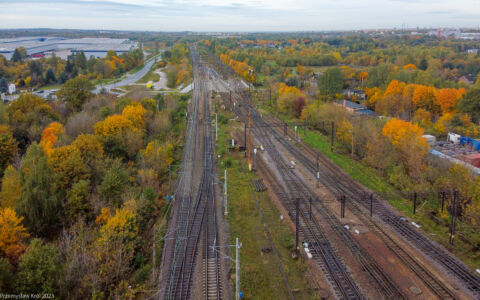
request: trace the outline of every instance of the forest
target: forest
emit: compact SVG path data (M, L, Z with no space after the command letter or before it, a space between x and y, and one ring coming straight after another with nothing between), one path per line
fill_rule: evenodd
M182 142L185 111L188 94L152 95L142 89L133 89L127 95L120 97L107 94L92 95L93 86L83 75L69 80L60 88L58 102L45 100L32 94L23 94L12 104L0 104L1 125L0 144L2 181L0 195L0 289L4 292L49 293L63 299L92 299L125 298L145 293L154 268L158 267L162 249L160 237L155 245L154 235L160 235L165 225L168 208L166 196L169 191L169 179L179 159L178 150Z

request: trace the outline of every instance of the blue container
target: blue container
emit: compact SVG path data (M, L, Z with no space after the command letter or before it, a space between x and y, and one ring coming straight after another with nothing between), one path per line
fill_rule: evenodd
M462 145L471 144L473 140L471 139L473 138L467 137L462 136L460 139L460 144Z
M480 140L473 140L472 144L475 149L480 152Z

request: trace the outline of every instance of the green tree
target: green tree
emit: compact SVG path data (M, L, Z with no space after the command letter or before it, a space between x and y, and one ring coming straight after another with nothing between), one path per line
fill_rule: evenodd
M54 171L49 165L47 161L47 157L42 147L34 142L27 150L21 165L20 172L21 195L20 200L15 207L19 215L23 216L25 225L34 233L38 235L45 235L58 224L60 205L57 196L57 183L58 179Z
M418 68L421 70L425 70L423 71L427 70L428 66L428 60L427 62L426 58L423 58L420 62Z
M33 239L26 253L21 258L17 274L16 287L17 292L28 293L49 293L59 295L61 281L64 268L59 252L54 244L47 244L43 245L41 239Z
M8 92L8 83L6 79L4 78L6 77L1 77L0 80L0 93L4 93Z
M120 198L128 182L128 172L124 169L120 160L115 160L112 165L107 171L99 188L100 195L107 201L113 204L114 206L119 207L121 203Z
M85 216L91 211L91 207L88 201L88 197L90 193L90 180L80 180L72 186L72 189L68 191L67 198L67 215L69 220L73 222L77 219L78 216Z
M6 258L0 258L0 289L2 292L6 292L11 291L12 287L12 283L14 282L14 277L11 271L12 267L11 265Z
M83 72L87 67L87 60L85 55L83 51L79 51L81 52L77 52L75 56L75 64L77 68L77 69L81 69Z
M470 114L472 120L476 123L478 123L480 119L480 88L473 88L467 92L459 102L458 107L460 111L466 113Z
M388 64L381 64L372 68L370 71L368 75L368 85L369 87L380 86L385 86L390 81L389 78L393 72L393 66Z
M343 88L344 80L344 76L341 70L335 67L336 68L330 68L325 71L320 77L318 81L318 86L319 90L322 95L334 95L341 92Z
M23 47L19 47L15 49L11 59L14 62L22 62L27 55L26 49Z
M20 184L18 171L11 165L5 169L5 173L2 179L1 189L0 196L0 205L2 208L9 207L14 207L16 203L20 200L21 192L21 188Z
M13 137L11 133L6 126L0 126L0 177L3 177L4 171L8 164L10 164L17 153L17 144Z
M91 91L94 89L94 85L86 78L81 76L68 80L60 89L57 94L59 100L65 103L68 107L74 111L79 111L88 98L90 98L92 95Z
M45 83L48 84L55 83L57 81L54 70L51 68L49 68L46 73L45 79Z

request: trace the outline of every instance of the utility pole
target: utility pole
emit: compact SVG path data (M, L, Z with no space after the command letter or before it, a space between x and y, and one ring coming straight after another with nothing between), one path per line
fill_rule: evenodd
M152 271L152 276L154 282L156 280L156 276L155 272L156 268L156 236L157 230L155 225L154 227L153 234L153 238L152 255L152 266L153 264Z
M414 191L413 202L413 213L415 216L416 212L417 196L417 192L415 191Z
M445 191L444 191L442 192L441 193L442 197L441 208L441 212L445 211L444 210L445 197L446 195L445 196Z
M458 192L456 189L453 194L452 210L450 232L450 244L453 245L455 235L456 227L457 208L457 202Z
M312 218L312 197L309 197L309 209L310 213L309 215L311 221Z
M353 128L351 132L352 136L352 141L351 148L352 146L351 157L351 171L353 174L353 167L354 151L354 137Z
M295 134L294 137L294 141L297 141L297 127L295 124L294 129Z
M253 164L253 170L256 170L256 160L257 148L254 148Z
M331 123L331 152L333 152L334 142L335 129L335 125L333 121Z
M227 170L225 167L224 176L224 200L225 198L224 205L224 215L227 216L228 214L228 203L227 186Z
M270 105L274 104L272 103L271 90L271 86L269 89L269 101Z
M341 203L341 218L344 218L345 216L345 205L346 199L345 195L342 195L340 199Z
M296 203L295 216L296 217L295 224L295 233L296 241L295 246L296 252L298 255L299 235L299 210L300 198L297 197L296 199Z
M370 217L372 217L373 213L373 194L370 194Z
M216 128L215 126L215 131L216 141L218 141L218 116L216 112L215 115L215 124Z
M287 125L288 124L284 123L284 136L287 136Z
M248 167L249 171L252 171L252 164L251 149L252 145L251 144L251 136L252 118L251 108L249 105L248 114L248 132L247 136L248 146L247 152L248 150Z
M240 299L240 262L239 251L240 247L238 237L236 239L236 244L235 246L236 250L236 254L235 258L236 262L236 273L235 271L236 277L235 275L236 283L236 295L235 299L238 300Z
M244 126L244 140L245 150L244 154L245 152L245 157L247 157L247 123L245 123Z

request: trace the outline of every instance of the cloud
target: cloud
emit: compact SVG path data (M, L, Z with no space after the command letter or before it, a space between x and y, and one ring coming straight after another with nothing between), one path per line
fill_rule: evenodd
M261 31L336 30L371 28L400 27L404 22L411 26L427 27L436 26L479 26L480 0L458 0L453 3L449 0L437 0L433 6L431 0L293 0L190 0L103 0L99 1L89 0L0 0L0 10L3 16L0 28L28 28L37 27L103 29L177 31L181 30L204 31Z

